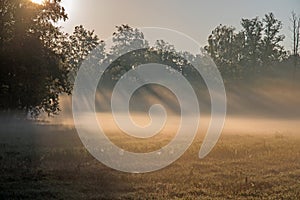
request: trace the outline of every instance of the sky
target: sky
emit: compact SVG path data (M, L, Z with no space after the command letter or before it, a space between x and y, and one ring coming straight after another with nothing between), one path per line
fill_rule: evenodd
M241 27L240 24L241 18L253 18L257 16L261 18L267 13L273 12L276 18L283 22L282 34L287 35L283 44L289 51L292 46L292 34L289 28L291 24L289 20L292 11L296 12L300 17L300 0L208 0L130 0L62 0L70 19L65 22L60 23L66 32L71 32L76 25L83 25L86 29L94 30L99 37L104 40L112 35L115 30L115 25L128 24L133 27L159 27L171 29L184 33L196 40L202 46L206 45L208 36L215 27L221 24L235 26L238 31Z

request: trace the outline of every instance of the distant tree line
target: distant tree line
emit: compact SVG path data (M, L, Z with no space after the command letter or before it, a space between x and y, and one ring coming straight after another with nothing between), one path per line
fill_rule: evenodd
M299 20L294 13L293 16L293 36L294 34L293 43L294 45L292 54L286 51L281 43L285 37L285 36L279 33L282 28L282 22L275 18L273 12L265 15L261 21L258 17L251 19L242 19L241 24L242 28L238 33L233 26L220 25L214 29L208 39L208 45L204 47L207 52L214 60L224 76L239 79L252 73L256 74L270 69L282 63L289 63L289 60L293 58L295 61L299 59L298 49L299 39ZM297 67L297 61L293 64Z
M64 33L57 25L58 20L67 20L68 16L61 4L61 0L47 0L41 5L35 4L28 0L1 0L0 6L0 110L8 113L15 110L36 116L43 112L49 115L58 114L60 110L59 101L61 94L71 94L76 73L82 63L92 50L96 56L92 57L96 63L106 62L111 63L108 69L104 74L102 81L114 84L125 73L141 64L152 62L164 64L170 66L170 70L178 70L191 81L201 78L192 65L201 61L205 55L194 55L189 52L177 51L173 45L160 39L151 47L141 31L126 25L117 26L112 38L113 45L108 49L103 41L92 31L87 30L82 26L77 26L72 34ZM240 79L251 73L258 73L292 58L296 67L299 56L298 50L299 38L299 18L292 14L294 41L294 49L290 55L281 44L285 36L279 34L283 24L270 13L261 20L257 17L253 19L242 19L242 29L238 33L234 27L220 25L214 29L208 39L208 45L202 50L213 59L226 80ZM130 51L134 49L140 50Z

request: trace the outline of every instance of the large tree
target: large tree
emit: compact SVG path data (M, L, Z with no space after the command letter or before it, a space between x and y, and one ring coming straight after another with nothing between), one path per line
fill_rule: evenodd
M0 62L1 66L0 71L0 109L6 111L18 110L27 113L37 115L42 112L49 114L56 114L60 111L59 104L59 94L66 93L70 94L72 87L69 77L69 73L74 65L70 64L70 57L91 50L90 45L83 45L79 43L74 44L68 36L62 32L56 23L60 20L67 20L67 15L64 9L61 5L61 0L45 0L42 5L35 4L28 0L2 0L0 4ZM88 38L91 36L93 41L98 39L92 36L93 34L85 31L81 28L76 28L74 36L75 40ZM82 45L80 50L75 49ZM82 59L81 55L76 57ZM71 45L72 44L72 49L68 49ZM79 37L80 34L85 37Z

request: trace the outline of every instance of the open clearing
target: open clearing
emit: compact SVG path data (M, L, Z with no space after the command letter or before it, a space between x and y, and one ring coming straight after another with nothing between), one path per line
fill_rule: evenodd
M156 172L144 174L133 174L118 172L107 167L95 160L82 145L73 126L48 125L2 124L0 139L0 199L7 199L213 199L299 199L300 195L300 135L297 125L298 120L289 120L243 119L239 117L227 119L224 131L219 141L211 153L202 160L198 158L198 152L204 136L200 131L192 145L181 158L166 168ZM134 140L124 140L123 136L110 135L113 142L132 151L150 151L167 144L170 138L167 134L162 134L155 139L156 144L148 143L140 143Z

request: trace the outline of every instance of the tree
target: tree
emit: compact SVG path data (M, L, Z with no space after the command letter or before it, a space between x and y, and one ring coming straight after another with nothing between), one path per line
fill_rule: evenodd
M263 19L264 27L264 35L262 39L262 48L261 46L262 58L261 58L263 66L267 66L273 63L275 63L281 61L285 55L284 47L279 43L283 41L284 37L283 35L279 35L280 29L282 28L282 24L281 21L280 21L275 18L273 13L269 13L268 15L267 13Z
M294 62L295 69L297 66L297 61L299 56L298 49L299 51L299 46L300 30L300 17L297 17L295 12L292 12L290 20L292 24L293 43L292 55L294 59L293 58Z
M240 68L239 63L242 57L241 53L244 43L244 37L243 33L236 33L234 27L229 27L224 25L220 25L214 29L211 34L208 38L208 45L204 47L207 52L213 59L223 75L227 74L236 77L240 77Z
M76 26L72 35L66 35L61 49L62 50L61 54L63 55L64 61L66 63L68 63L69 79L73 84L75 77L75 76L82 62L89 54L89 53L97 47L98 52L97 53L99 61L105 57L104 53L105 45L103 41L99 41L98 37L99 36L95 35L94 31L89 31L85 29L81 24L80 26Z
M283 46L281 44L285 36L279 34L282 27L282 23L274 17L274 13L269 13L261 20L257 17L250 19L242 19L241 23L242 27L241 31L235 33L235 28L222 25L220 25L213 30L211 35L208 38L208 44L205 49L215 62L219 68L222 74L230 78L235 78L239 79L249 73L257 73L261 71L266 70L271 66L279 63L287 56Z
M114 44L111 49L111 54L116 55L121 55L130 51L134 49L141 49L148 48L149 46L148 41L145 40L144 35L141 31L135 28L133 28L126 24L124 24L120 26L116 26L117 30L113 33L113 37L112 40Z
M59 95L63 93L71 94L72 84L68 78L70 70L74 65L69 64L70 54L74 57L77 53L80 60L83 58L81 52L86 53L86 48L90 51L89 45L81 47L80 51L76 51L81 43L72 44L74 49L66 49L71 43L68 38L55 24L60 20L67 20L67 15L64 9L60 4L62 0L47 0L41 5L35 4L27 0L2 0L0 4L0 62L1 66L0 73L0 110L7 111L17 110L36 116L45 111L48 115L56 114L60 111L59 104ZM83 28L79 28L73 37L76 38L81 34L86 34L86 39L90 36L89 32L83 30Z
M242 31L244 35L245 39L243 50L243 55L242 64L246 66L246 67L250 67L253 71L257 71L257 66L261 66L262 62L260 56L261 54L260 50L262 38L263 23L257 18L259 17L256 17L252 19L242 19L241 26L242 24L243 29Z
M144 35L139 29L133 28L126 24L120 26L116 26L116 30L113 34L112 40L113 44L108 53L107 58L104 62L112 62L108 71L105 75L113 80L117 80L127 71L143 63L144 61L144 51L149 48L148 41L145 40Z

